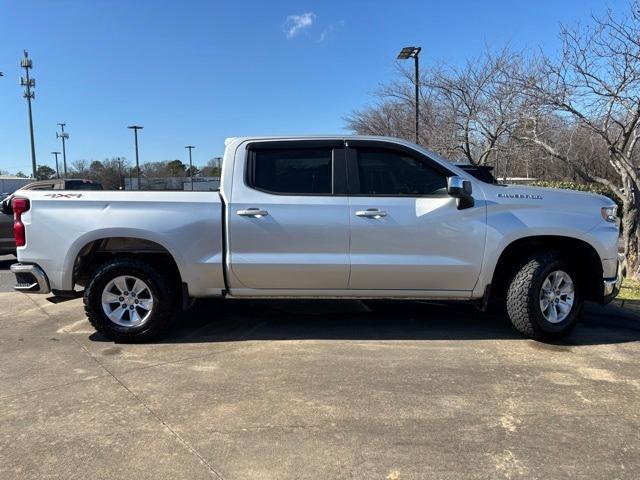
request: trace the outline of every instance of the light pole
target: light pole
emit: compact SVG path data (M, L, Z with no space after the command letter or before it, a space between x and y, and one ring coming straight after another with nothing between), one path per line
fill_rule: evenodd
M123 162L121 157L117 157L118 172L119 178L119 189L121 190L125 190L125 185L123 173L122 169L123 167Z
M419 144L419 54L421 50L421 47L410 46L412 47L404 47L399 54L397 58L401 60L405 60L409 58L414 58L415 68L415 81L414 79L415 87L415 140L416 144Z
M139 157L138 138L138 131L144 127L136 125L132 125L127 127L135 132L134 133L135 151L136 163L137 176L138 190L141 190L140 177Z
M66 126L66 123L56 123L61 129L60 133L56 132L56 138L60 138L62 142L63 166L64 173L65 179L68 175L67 171L66 150L66 142L69 138L69 133L64 131L64 127Z
M189 150L189 158L190 170L191 188L192 192L194 190L193 179L193 172L192 153L192 149L196 147L189 145L184 147Z
M60 176L58 160L58 155L61 153L56 151L55 152L51 152L55 157L55 161L57 177L59 180Z
M34 180L36 177L36 172L37 168L36 163L36 156L35 151L34 136L31 101L35 98L35 94L30 90L35 87L35 79L31 78L29 72L32 67L32 60L28 57L28 52L24 49L24 57L21 61L21 66L25 71L25 77L20 77L20 85L26 87L23 96L27 99L30 134L31 153L33 176Z

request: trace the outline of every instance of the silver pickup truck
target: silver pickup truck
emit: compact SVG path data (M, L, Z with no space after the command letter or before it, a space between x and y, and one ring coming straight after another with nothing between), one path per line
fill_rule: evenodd
M492 305L504 309L517 329L534 339L547 340L565 335L576 325L584 300L605 303L615 296L620 284L617 249L618 229L615 204L606 197L586 193L484 183L430 151L399 139L378 137L315 137L236 138L226 141L220 192L85 191L23 192L12 201L19 263L12 266L20 291L70 296L83 286L86 313L93 326L104 335L119 342L145 341L160 333L182 308L198 297L277 298L437 299L473 302L483 310Z

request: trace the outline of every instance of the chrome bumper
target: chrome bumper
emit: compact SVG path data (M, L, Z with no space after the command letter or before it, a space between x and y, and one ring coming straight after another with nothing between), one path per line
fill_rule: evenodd
M38 265L17 263L11 265L10 270L16 277L16 284L14 287L15 290L24 292L45 294L50 292L50 288L48 280L43 270Z
M622 263L622 259L623 258L619 257L617 266L616 277L608 279L603 279L603 298L605 304L610 302L616 297L620 290L623 278Z

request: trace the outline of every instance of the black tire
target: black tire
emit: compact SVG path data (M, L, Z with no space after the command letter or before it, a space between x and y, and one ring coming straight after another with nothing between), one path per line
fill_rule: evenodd
M516 271L508 287L506 298L507 313L512 323L517 330L531 338L541 341L549 341L561 338L569 333L575 326L580 316L583 304L583 299L579 282L574 269L563 258L558 252L550 251L540 251L527 258ZM543 282L553 272L560 270L564 272L572 279L574 290L574 301L568 315L561 322L553 323L545 318L540 302L540 294Z
M177 298L169 275L152 267L148 263L129 257L117 257L101 265L92 275L84 292L84 301L85 311L89 321L96 330L106 337L120 343L135 343L148 341L155 338L167 328L177 309ZM120 276L132 276L141 280L149 287L153 300L153 305L150 310L149 317L140 326L122 326L109 319L102 305L102 294L109 282Z

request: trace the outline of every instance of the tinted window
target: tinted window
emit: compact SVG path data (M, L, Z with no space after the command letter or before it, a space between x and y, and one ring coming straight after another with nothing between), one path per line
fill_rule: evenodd
M446 176L435 170L427 164L399 151L379 149L358 149L358 166L361 194L376 195L427 195L437 193L444 193L446 189Z
M283 194L332 194L332 148L316 148L314 149L295 149L257 150L252 153L249 169L249 182L252 187L265 191Z
M74 181L67 181L65 187L66 190L101 190L103 189L101 184L96 182Z

